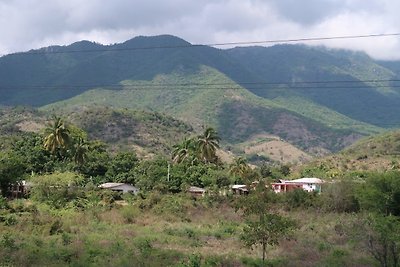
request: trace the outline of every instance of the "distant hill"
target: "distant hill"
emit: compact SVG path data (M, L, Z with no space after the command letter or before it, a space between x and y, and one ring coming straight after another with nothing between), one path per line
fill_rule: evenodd
M82 41L66 46L55 46L0 57L0 105L32 105L48 111L61 109L66 113L81 106L94 105L109 106L118 109L143 110L162 113L184 121L198 131L207 125L215 126L228 146L256 140L258 136L273 135L293 145L307 154L318 155L340 150L363 136L378 133L387 128L399 126L400 98L396 82L358 83L365 80L394 80L399 77L398 64L394 62L378 62L361 53L297 45L279 45L271 47L248 47L223 50L205 46L195 46L175 36L163 35L151 37L136 37L123 43L106 46L86 41ZM332 83L339 80L349 83Z
M39 106L72 97L93 88L108 86L116 90L120 82L124 80L145 80L149 81L159 74L168 74L178 70L188 75L197 71L200 65L212 66L229 73L236 77L243 77L248 73L222 51L217 49L205 46L186 47L189 43L177 37L166 35L151 37L136 37L123 43L107 46L85 41L78 42L68 46L54 46L32 51L4 56L0 58L0 94L5 97L0 98L0 104L9 105L14 105L18 104ZM169 47L171 48L147 49L145 48Z
M400 130L395 131L391 131L381 134L364 138L355 143L349 147L338 153L320 159L316 159L298 169L305 171L310 170L310 174L320 174L326 177L338 175L340 173L364 171L377 171L400 170Z
M218 71L210 67L202 66L197 72L189 75L178 71L169 75L158 75L151 81L122 81L122 90L94 89L73 98L43 107L43 110L71 110L82 105L106 105L121 108L145 109L165 113L181 119L190 124L199 131L206 126L212 126L217 128L223 141L228 144L236 144L251 139L255 136L268 133L282 138L311 154L324 154L332 150L338 150L350 144L367 132L379 131L379 129L366 124L361 124L343 116L329 116L342 126L334 129L321 122L286 109L270 100L256 96L234 82ZM197 84L203 82L212 84L223 83L225 88L221 89L216 85L205 88L189 84ZM177 82L188 85L181 89L169 88L167 84L176 84ZM162 80L166 86L151 87L152 85L159 84ZM353 128L351 123L362 125L356 132L357 126Z
M398 115L400 111L400 82L361 83L357 81L374 80L392 80L399 79L400 62L379 62L375 61L363 53L340 50L333 50L320 47L310 47L302 45L279 45L271 47L249 47L237 48L228 50L229 54L236 59L251 72L258 76L260 81L271 83L283 83L278 86L273 84L248 86L249 90L257 95L271 99L275 99L288 108L300 112L302 107L293 105L291 99L301 97L304 101L323 106L353 119L383 127L400 126ZM343 82L331 82L333 81L345 81Z
M169 155L173 145L181 141L186 136L194 135L192 127L180 121L164 115L154 112L149 112L120 109L114 109L105 107L82 106L68 112L57 112L63 117L66 122L74 124L86 131L91 140L101 140L108 144L112 151L121 150L131 150L135 151L142 157L147 157L160 154ZM54 112L41 112L34 109L22 108L0 108L0 136L4 139L23 132L34 132L41 133Z

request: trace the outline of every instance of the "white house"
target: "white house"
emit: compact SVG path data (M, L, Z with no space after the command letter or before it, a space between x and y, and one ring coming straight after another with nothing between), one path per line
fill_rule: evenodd
M139 191L139 189L132 185L124 183L114 183L110 182L108 183L104 183L98 186L101 188L106 189L108 189L114 191L122 192L124 193L128 193L128 192L136 195Z
M277 193L290 191L298 188L308 192L321 192L321 186L324 182L324 181L318 178L299 178L301 179L289 180L280 180L280 182L276 183L272 183L272 186L275 192Z

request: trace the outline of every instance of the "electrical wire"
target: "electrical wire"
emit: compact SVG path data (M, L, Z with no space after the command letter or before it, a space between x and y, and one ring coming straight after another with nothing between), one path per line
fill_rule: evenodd
M247 45L268 44L287 43L302 42L323 41L336 40L349 39L370 38L389 37L393 37L400 36L400 33L380 33L378 34L355 35L341 36L319 37L302 38L288 39L264 40L260 41L251 41L229 42L216 43L200 44L192 44L164 46L147 46L131 47L117 48L110 46L107 48L80 50L54 51L48 49L52 48L43 48L39 50L30 51L26 52L19 52L8 55L29 55L52 54L84 53L105 52L134 51L135 50L169 49L180 48L213 47L229 46L240 45Z
M119 89L123 88L142 89L148 89L159 88L164 90L168 88L173 89L179 89L175 87L197 87L197 89L242 89L237 86L242 86L248 89L279 89L279 86L285 86L290 89L359 89L390 88L399 88L400 84L395 84L400 82L400 79L376 79L374 80L339 80L335 81L333 80L323 81L275 82L237 82L236 84L233 82L205 83L162 83L140 84L130 84L126 85L120 84L106 84L58 85L0 85L0 89L27 88L37 89L56 88L112 88ZM389 85L383 85L378 83L396 83Z

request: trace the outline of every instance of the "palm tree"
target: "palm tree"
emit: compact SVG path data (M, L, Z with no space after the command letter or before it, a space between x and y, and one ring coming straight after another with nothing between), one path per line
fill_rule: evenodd
M87 157L87 153L89 149L89 147L87 143L82 137L78 137L77 141L75 142L73 152L73 156L75 163L81 166L85 163Z
M66 126L63 121L60 117L54 116L54 121L49 123L46 128L45 131L44 148L49 151L53 154L60 153L60 150L67 149L68 146L70 142L70 134L69 130Z
M219 147L219 143L220 139L217 133L213 128L209 127L205 131L202 135L198 136L197 145L198 152L200 159L201 160L206 163L215 162L217 161L216 151Z
M174 163L180 163L186 160L187 160L195 155L195 141L191 138L187 139L186 137L181 143L173 146L174 149L172 153L172 158Z
M251 169L247 163L247 161L246 159L242 157L239 157L235 159L233 163L230 164L229 170L230 174L238 176L244 179Z

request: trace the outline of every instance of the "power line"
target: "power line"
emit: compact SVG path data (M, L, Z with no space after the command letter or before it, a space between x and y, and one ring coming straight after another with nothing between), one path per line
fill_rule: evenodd
M205 47L206 46L215 47L241 45L271 44L282 43L305 42L320 41L324 41L346 39L372 38L387 37L396 36L400 36L400 33L381 33L379 34L355 35L341 36L319 37L302 38L292 39L277 39L273 40L251 41L229 42L218 43L198 44L192 44L164 46L143 46L137 47L115 48L92 49L82 50L54 51L44 50L40 50L24 52L20 52L8 55L29 55L52 54L84 53L103 52L113 52L126 51L143 50L162 49L185 48Z
M287 82L237 82L236 84L233 82L205 83L163 83L141 84L130 84L126 85L118 84L98 84L66 85L0 85L0 88L36 88L40 89L53 88L98 88L102 87L107 88L159 88L164 89L170 87L199 87L213 89L219 89L213 86L233 86L226 89L232 89L232 87L237 85L244 86L248 89L251 88L255 89L258 88L271 88L271 86L287 86L287 88L296 89L323 89L358 88L396 88L400 87L400 84L384 85L378 83L383 83L394 82L392 83L400 82L400 79L371 79L367 80L341 80L333 81L335 80L319 81L301 81L295 82L291 81ZM344 84L346 85L339 85ZM365 85L358 85L363 84ZM332 86L325 86L330 85Z

